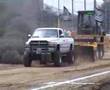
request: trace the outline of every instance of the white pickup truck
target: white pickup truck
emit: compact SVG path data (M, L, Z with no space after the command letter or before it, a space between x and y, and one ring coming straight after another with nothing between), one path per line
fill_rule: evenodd
M63 29L59 28L40 28L36 29L34 33L30 37L28 41L27 41L25 45L24 58L24 66L26 67L30 67L32 62L32 60L39 60L41 65L42 64L52 63L56 66L60 66L65 62L72 64L74 60L74 58L72 57L74 57L73 53L74 49L74 39L66 33Z

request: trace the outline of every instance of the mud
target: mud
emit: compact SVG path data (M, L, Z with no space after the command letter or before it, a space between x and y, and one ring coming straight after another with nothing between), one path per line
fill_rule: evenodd
M37 63L33 62L32 67L28 68L26 68L22 65L14 65L0 64L0 90L30 90L35 87L35 88L38 87L42 86L43 83L52 81L56 81L75 78L82 76L88 75L93 73L97 73L98 70L103 69L103 71L108 70L110 70L110 50L106 55L103 60L97 60L96 62L92 62L84 60L75 62L75 64L70 66L57 67L49 66L42 66ZM110 90L109 81L110 75L108 76L103 76L100 78L96 78L90 81L91 82L95 82L95 84L89 85L66 85L54 88L46 89L49 90ZM107 69L104 69L105 68ZM94 72L95 71L97 72Z

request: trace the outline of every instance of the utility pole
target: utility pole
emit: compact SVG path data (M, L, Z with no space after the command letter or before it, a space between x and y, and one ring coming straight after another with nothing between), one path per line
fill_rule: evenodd
M86 0L84 0L84 9L86 12Z
M73 31L74 29L74 0L72 0L72 19Z
M96 3L97 5L96 1L97 0L94 0L94 10L96 10Z
M58 29L60 26L60 0L58 0Z
M99 27L98 29L99 24L98 26L99 22L98 23L96 17L99 17L96 15L97 11L97 4L96 0L94 0L94 8L95 14L96 26L97 30L96 28L96 34L98 32L99 34Z

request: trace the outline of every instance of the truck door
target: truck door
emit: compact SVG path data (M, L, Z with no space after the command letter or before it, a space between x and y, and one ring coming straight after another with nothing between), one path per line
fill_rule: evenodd
M67 51L71 50L70 49L71 42L72 42L70 37L69 34L70 33L65 32L65 38L66 42L65 40Z
M69 44L67 36L66 38L63 31L61 30L59 30L59 35L60 47L60 51L65 53L66 52L68 51L69 45Z

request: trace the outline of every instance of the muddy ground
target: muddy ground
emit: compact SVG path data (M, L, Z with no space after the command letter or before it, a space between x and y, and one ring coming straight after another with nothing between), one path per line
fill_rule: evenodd
M80 61L78 61L73 65L70 66L54 67L52 65L44 66L39 65L37 62L33 62L32 67L28 68L26 68L22 65L14 65L0 64L0 90L31 90L33 88L39 87L43 85L46 85L47 82L56 82L68 79L76 78L82 76L88 75L94 73L98 73L96 72L110 70L110 52L108 51L107 51L105 56L103 60L97 60L96 62L92 62L85 59ZM46 89L48 90L110 90L110 75L106 75L108 76L102 76L99 78L94 78L93 80L89 80L90 83L95 83L92 85L68 85L54 88Z
M1 71L0 72L0 90L28 90L32 88L41 86L42 85L47 82L63 80L71 78L76 77L83 75L85 75L87 73L94 72L96 70L105 68L110 69L110 60L104 60L106 61L101 60L103 61L98 61L94 63L89 62L87 63L80 64L73 66L60 67L56 67L48 66L50 67L41 66L33 64L33 67L29 68L24 68L23 65L7 65L1 64L0 67ZM91 88L91 85L89 85L87 86L83 86L84 89L80 89L78 88L80 87L76 88L76 90L94 90L96 89L86 89L84 88L88 88L88 87ZM75 90L75 89L73 84L73 87L71 86L73 89L66 89L67 87L66 85L65 89L55 89L56 90ZM108 77L107 77L103 78L105 79L107 78L107 83L110 79L108 81ZM106 82L102 81L105 82L101 84L103 84ZM102 88L101 90L103 90Z

